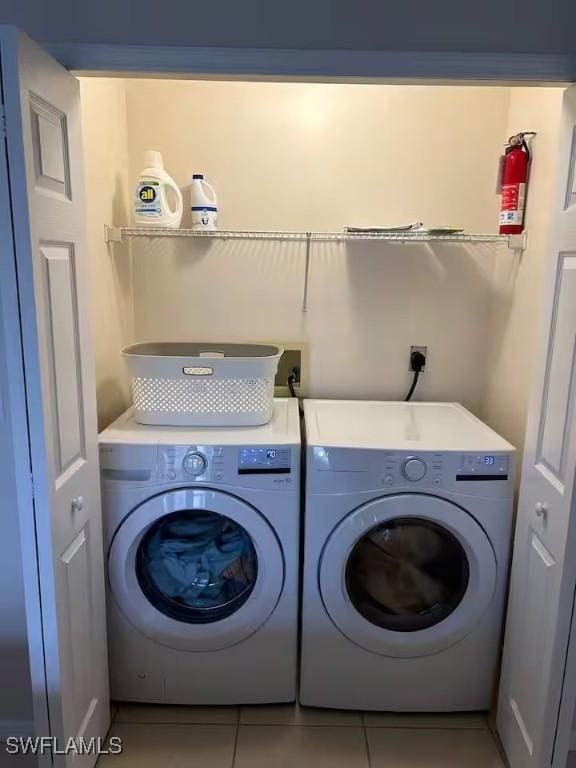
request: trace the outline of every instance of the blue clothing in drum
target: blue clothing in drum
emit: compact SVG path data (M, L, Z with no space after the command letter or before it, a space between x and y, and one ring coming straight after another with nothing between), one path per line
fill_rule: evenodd
M194 624L214 622L230 616L246 602L255 585L258 567L256 551L248 533L231 519L213 512L187 510L167 515L156 521L146 532L139 546L136 558L136 573L139 584L145 595L158 610L176 620Z

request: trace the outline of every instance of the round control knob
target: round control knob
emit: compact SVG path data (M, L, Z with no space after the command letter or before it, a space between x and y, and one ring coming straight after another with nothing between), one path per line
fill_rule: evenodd
M198 452L188 452L184 458L183 463L183 468L186 474L196 477L203 474L207 467L207 461L205 456Z
M402 469L403 474L406 479L412 482L415 482L420 480L426 475L427 469L425 462L421 459L416 457L410 457L405 462Z

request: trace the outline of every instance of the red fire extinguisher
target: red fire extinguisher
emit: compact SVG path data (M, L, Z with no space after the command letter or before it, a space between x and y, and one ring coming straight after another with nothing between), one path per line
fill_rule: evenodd
M506 146L504 155L501 159L500 188L501 196L500 223L499 234L519 234L523 231L526 194L531 158L531 154L528 143L535 132L522 132L510 137Z

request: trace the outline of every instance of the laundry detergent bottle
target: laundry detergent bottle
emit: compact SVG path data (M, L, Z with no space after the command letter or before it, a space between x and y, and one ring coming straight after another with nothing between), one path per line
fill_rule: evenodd
M135 220L137 225L144 226L178 228L181 222L183 210L183 201L179 187L164 169L161 153L153 150L146 150L144 154L144 168L140 174L136 188L135 201Z
M217 197L215 191L205 180L203 174L193 174L191 184L191 208L192 228L195 230L206 230L208 231L216 229L218 212Z

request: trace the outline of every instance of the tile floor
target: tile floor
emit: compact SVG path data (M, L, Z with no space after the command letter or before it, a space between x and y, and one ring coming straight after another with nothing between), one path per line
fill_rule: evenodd
M311 709L288 705L238 707L187 707L121 704L113 708L114 719L110 734L123 738L123 754L116 756L106 756L99 759L98 768L506 768L483 715L399 715Z

